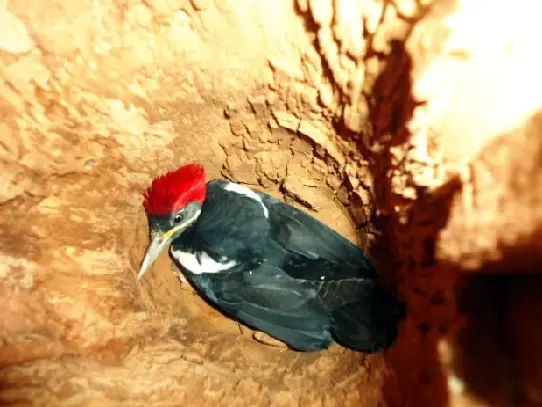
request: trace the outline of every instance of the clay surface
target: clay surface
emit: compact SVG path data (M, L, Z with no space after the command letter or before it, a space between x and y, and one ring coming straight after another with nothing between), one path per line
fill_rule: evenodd
M467 335L479 315L494 315L494 307L483 312L460 301L465 275L521 274L539 271L542 242L542 166L540 53L532 52L542 34L542 5L528 0L517 2L270 0L154 0L112 1L29 0L3 2L0 14L0 404L14 406L388 406L507 405L514 399L533 406L540 402L541 375L530 356L541 349L531 337L529 310L540 310L540 298L532 290L536 283L510 283L501 320L489 318L482 335ZM163 172L192 161L203 162L210 176L227 178L281 198L321 219L361 247L372 257L384 279L408 304L409 314L393 349L370 357L335 346L320 353L302 354L253 341L252 333L214 311L174 276L168 256L162 256L140 285L134 279L149 238L141 195L152 179ZM513 382L501 387L503 376L487 374L489 386L472 380L472 372L498 358L498 372L515 372ZM461 362L472 353L471 338L502 339L471 367ZM483 304L499 303L489 295Z

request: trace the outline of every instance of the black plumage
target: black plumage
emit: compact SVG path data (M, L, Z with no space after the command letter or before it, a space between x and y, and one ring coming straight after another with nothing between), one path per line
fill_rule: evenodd
M306 351L327 348L333 339L347 347L366 352L372 352L389 347L397 336L397 326L404 313L403 306L380 285L377 273L359 248L313 217L264 193L243 194L243 190L227 190L233 184L223 180L212 180L207 185L207 195L198 218L192 225L173 241L171 251L174 259L178 258L175 253L192 253L204 264L202 257L204 253L219 264L235 264L220 272L195 274L185 266L187 277L206 299L228 315L254 328L281 340L294 349Z

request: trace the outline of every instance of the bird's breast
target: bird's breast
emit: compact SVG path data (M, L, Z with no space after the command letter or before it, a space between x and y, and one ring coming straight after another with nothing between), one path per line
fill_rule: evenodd
M195 252L176 250L171 249L171 253L173 257L184 269L193 274L217 274L228 270L237 265L237 261L224 257L217 260L213 259L207 252Z

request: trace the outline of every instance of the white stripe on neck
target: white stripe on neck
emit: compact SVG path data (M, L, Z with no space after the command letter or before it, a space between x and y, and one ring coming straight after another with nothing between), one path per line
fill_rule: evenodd
M211 258L207 253L203 252L201 254L171 250L172 256L189 272L193 274L215 274L229 269L238 263L234 260L230 260L224 259L224 262L218 262Z

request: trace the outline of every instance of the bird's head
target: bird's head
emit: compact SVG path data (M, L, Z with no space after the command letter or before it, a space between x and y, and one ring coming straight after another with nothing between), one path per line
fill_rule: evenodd
M201 206L206 197L207 187L206 175L202 166L197 164L188 164L154 179L151 185L145 192L143 204L147 214L151 231L151 241L141 265L137 279L140 280L160 254L176 238L195 222L201 212Z

